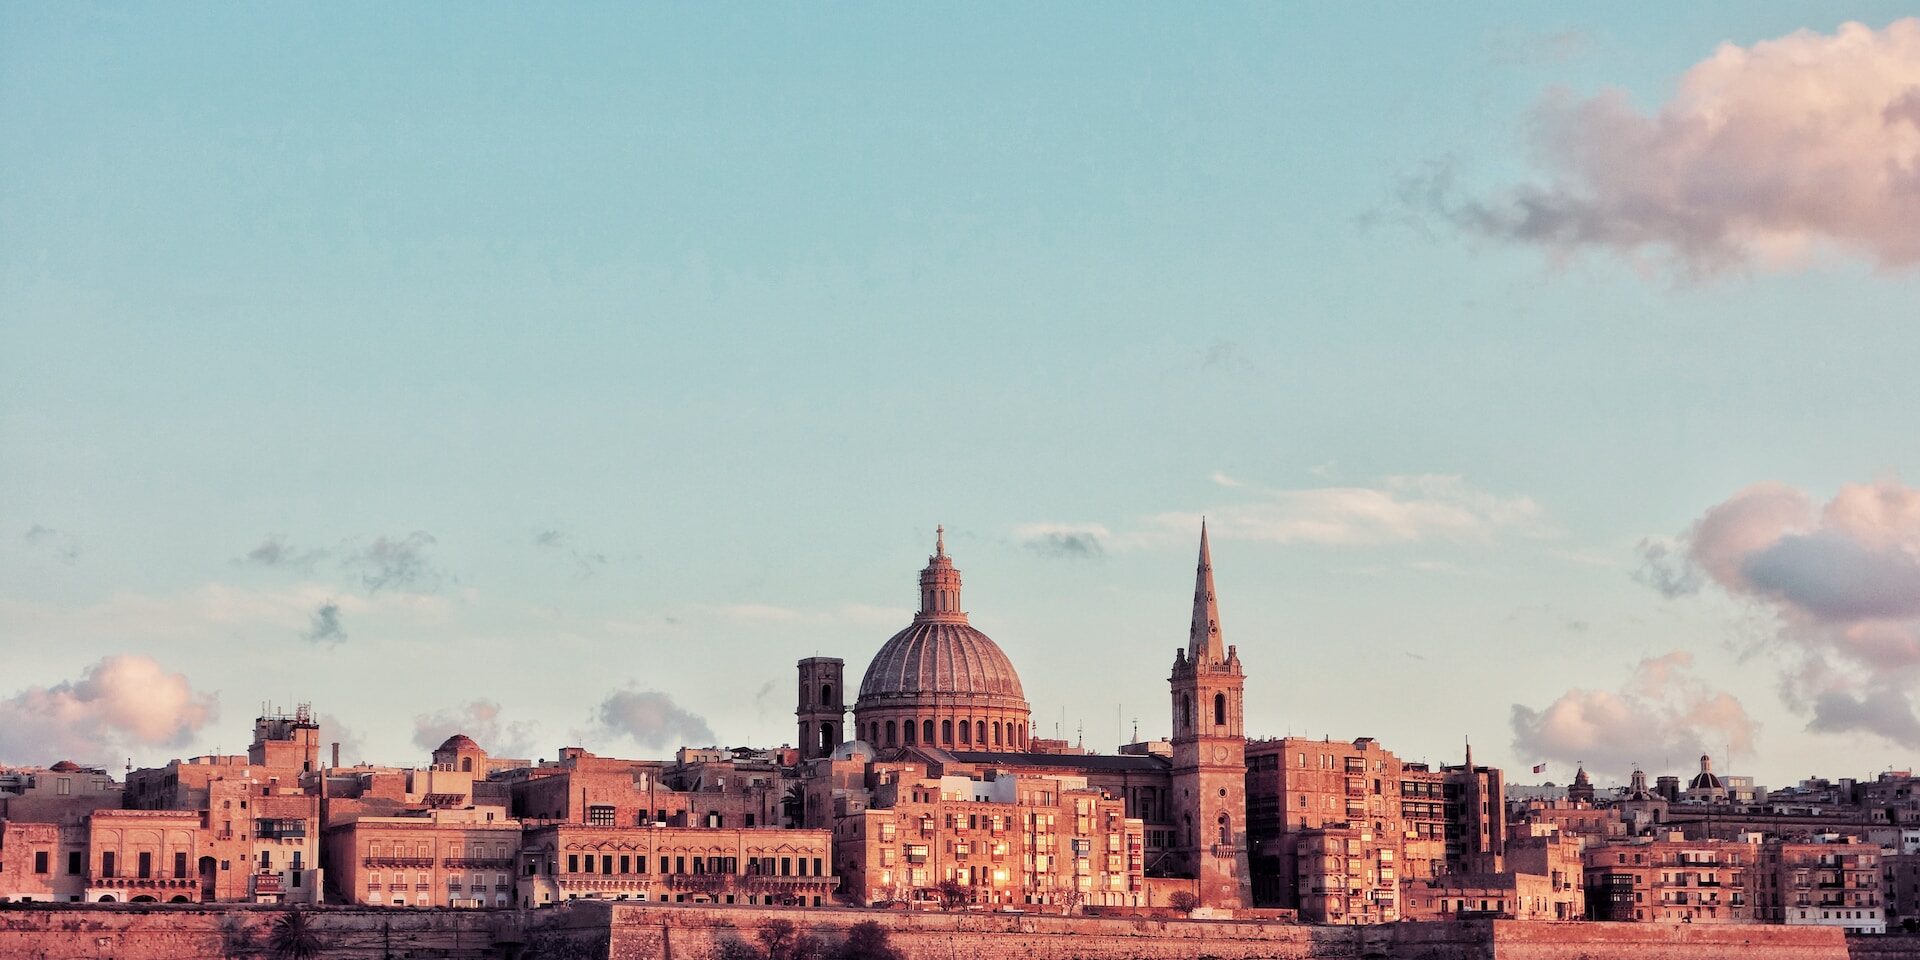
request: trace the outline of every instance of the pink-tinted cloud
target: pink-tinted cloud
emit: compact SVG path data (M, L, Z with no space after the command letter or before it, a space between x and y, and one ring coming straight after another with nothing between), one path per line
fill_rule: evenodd
M1908 746L1920 746L1920 719L1909 691L1920 678L1920 490L1887 480L1843 487L1828 503L1819 506L1809 494L1778 483L1755 484L1707 510L1678 541L1691 574L1770 611L1778 622L1780 643L1790 656L1781 686L1791 704L1810 714L1810 728L1830 732L1867 731ZM1657 557L1673 573L1670 557Z
M185 745L217 715L215 697L195 692L184 675L169 671L149 656L125 654L107 657L86 668L81 679L46 687L29 687L0 702L0 761L48 764L63 758L97 764L108 764L132 752Z
M1679 651L1640 661L1627 683L1619 690L1572 688L1539 710L1515 703L1510 718L1515 753L1523 760L1550 760L1569 765L1583 762L1590 770L1618 775L1638 764L1659 764L1662 760L1730 750L1735 756L1751 755L1758 727L1735 696L1709 688L1692 673L1692 654Z
M1609 91L1588 99L1561 92L1547 99L1534 114L1531 140L1545 179L1486 198L1442 205L1449 217L1476 233L1548 246L1564 253L1595 248L1617 252L1643 264L1675 259L1686 272L1697 275L1736 265L1787 266L1823 246L1845 250L1891 270L1920 264L1920 43L1920 19L1904 19L1877 30L1858 23L1843 24L1833 35L1804 31L1744 47L1727 43L1683 74L1673 97L1649 114L1634 106L1624 92Z

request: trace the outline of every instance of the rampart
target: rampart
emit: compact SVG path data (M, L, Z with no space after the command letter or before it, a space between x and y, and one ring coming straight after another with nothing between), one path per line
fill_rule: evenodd
M578 902L528 912L330 907L308 912L325 960L710 960L736 940L752 944L766 923L780 918L825 941L837 942L854 922L878 920L907 960L1199 960L1592 960L1920 960L1920 937L1846 937L1836 928L1762 926L1512 922L1406 923L1365 927L1320 927L1271 922L1078 918L999 914L896 913L838 909L813 910ZM37 906L0 908L0 960L272 960L271 927L284 913L276 908L205 905Z

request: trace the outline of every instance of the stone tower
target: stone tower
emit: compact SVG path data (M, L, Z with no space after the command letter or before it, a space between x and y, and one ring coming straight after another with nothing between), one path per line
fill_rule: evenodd
M814 657L798 661L798 694L796 715L798 719L798 743L803 760L829 756L843 740L845 712L843 673L844 661L838 658Z
M1246 844L1245 749L1243 689L1244 678L1236 647L1223 645L1207 532L1203 520L1189 641L1186 649L1177 651L1170 679L1173 716L1172 798L1176 817L1175 859L1180 873L1197 879L1197 895L1202 905L1232 909L1251 905L1250 876Z

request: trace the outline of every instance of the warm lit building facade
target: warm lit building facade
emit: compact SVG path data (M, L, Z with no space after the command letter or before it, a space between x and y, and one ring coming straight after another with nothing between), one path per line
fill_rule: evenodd
M555 824L527 828L520 857L518 894L521 905L532 906L575 899L628 900L785 906L821 906L831 903L840 881L835 875L834 844L828 831L778 828L608 827Z
M1771 841L1763 846L1758 898L1761 908L1755 919L1792 925L1838 926L1855 933L1886 933L1885 892L1882 870L1883 851L1879 846L1851 837L1826 836L1799 840Z
M392 817L364 816L329 828L324 835L332 882L344 899L360 904L402 906L506 907L515 903L516 875L521 839L521 824L508 818L486 819L487 811L467 810L429 810L417 815Z
M1759 838L1744 842L1721 840L1688 840L1678 833L1587 847L1583 854L1587 908L1589 919L1634 922L1707 923L1743 923L1759 921L1755 906L1756 876L1762 870Z
M1464 873L1425 878L1408 884L1404 910L1404 919L1420 921L1478 918L1542 921L1573 920L1581 919L1582 902L1576 890L1555 884L1549 877L1526 872L1509 871L1495 874Z
M984 906L1145 906L1142 824L1126 816L1125 801L1087 784L1084 778L1005 775L985 780L962 776L919 778L909 768L879 784L868 804L836 818L834 839L847 896L857 903L953 901Z

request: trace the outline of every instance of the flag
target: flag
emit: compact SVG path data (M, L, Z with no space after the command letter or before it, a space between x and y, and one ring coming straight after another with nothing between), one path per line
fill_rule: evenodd
M1546 770L1547 764L1543 763L1532 766L1532 772L1536 774L1542 773Z

